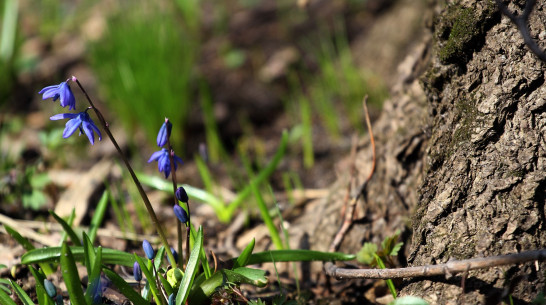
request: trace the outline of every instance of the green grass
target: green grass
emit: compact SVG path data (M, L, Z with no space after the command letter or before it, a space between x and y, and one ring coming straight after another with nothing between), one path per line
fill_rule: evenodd
M151 3L142 2L138 5L130 4L108 20L108 30L102 40L92 45L89 60L99 80L99 87L107 106L128 130L135 131L137 126L144 131L150 141L154 139L165 116L169 118L178 131L183 130L186 123L189 111L193 105L192 97L194 89L194 66L199 48L197 35L189 30L178 18L176 7L161 8ZM173 130L173 134L182 135L183 133ZM182 141L172 141L177 144Z

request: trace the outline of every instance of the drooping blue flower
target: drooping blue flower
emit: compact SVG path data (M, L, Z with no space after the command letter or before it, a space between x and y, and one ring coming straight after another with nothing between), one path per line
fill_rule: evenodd
M172 128L172 125L168 119L169 118L165 118L165 121L161 127L159 133L158 131L157 139L157 143L158 147L162 147L167 143L168 139L170 136Z
M187 203L189 199L187 194L184 188L182 187L178 187L175 193L177 199L182 202Z
M154 250L152 246L149 241L145 240L143 242L143 249L145 253L147 258L151 260L153 259L155 254L154 255Z
M175 214L180 221L180 222L184 223L188 222L189 218L186 211L180 206L177 204L175 204L173 209Z
M70 113L58 114L51 117L50 116L50 120L70 119L66 124L63 133L63 138L67 138L71 136L78 128L80 132L79 135L85 133L89 140L92 145L94 144L94 131L98 134L99 138L99 142L102 138L100 131L90 117L87 111L78 113Z
M149 163L153 161L158 161L158 169L159 171L164 173L166 179L167 178L168 178L171 171L171 167L168 149L162 148L162 150L153 153L148 162ZM173 154L174 165L175 171L177 168L177 163L180 163L182 165L183 162L181 158Z
M142 271L140 266L138 262L135 261L134 264L133 269L133 273L134 279L138 282L140 282L142 279Z
M44 95L42 97L44 101L49 98L53 98L53 102L60 98L60 105L63 107L69 106L69 110L75 110L75 98L68 83L66 82L62 82L58 85L49 86L42 89L39 93Z

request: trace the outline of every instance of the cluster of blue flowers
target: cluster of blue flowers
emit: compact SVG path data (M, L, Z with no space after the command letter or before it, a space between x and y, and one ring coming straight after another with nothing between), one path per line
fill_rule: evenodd
M77 130L79 130L79 136L84 132L93 146L95 139L94 133L98 133L99 141L103 139L100 131L87 112L91 108L87 108L85 111L77 113L68 113L58 114L50 117L51 120L70 119L66 124L63 134L63 138L68 138ZM42 89L39 93L43 95L41 99L45 100L51 98L55 101L60 100L60 104L62 108L68 106L70 110L76 110L75 103L76 101L73 93L68 83L72 79L73 82L77 81L74 76L70 79L57 85L49 86Z
M170 135L172 129L172 125L169 120L165 117L165 121L161 127L157 137L157 146L161 148L161 150L153 153L148 162L149 163L154 161L158 161L158 170L164 173L165 178L169 177L171 170L171 165L169 149L163 148L168 142L168 139ZM171 152L174 163L174 169L177 170L177 163L181 164L183 163L182 159L174 154L174 152Z

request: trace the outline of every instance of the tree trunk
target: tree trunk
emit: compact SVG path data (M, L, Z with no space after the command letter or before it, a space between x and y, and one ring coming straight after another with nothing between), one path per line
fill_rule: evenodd
M513 253L546 247L545 214L546 174L546 104L545 65L525 45L515 25L506 17L501 15L493 1L452 1L440 14L433 25L434 37L432 62L422 79L427 97L431 135L426 152L423 183L420 187L417 209L412 219L413 237L409 265L418 265L444 263L451 259L460 259ZM519 266L508 266L469 272L462 289L464 275L428 280L416 279L408 281L404 294L423 296L434 303L496 304L511 297L515 303L528 303L544 290L546 264L530 262ZM538 3L530 19L531 34L539 40L544 40L544 3ZM510 4L511 10L520 8Z
M515 25L499 12L494 1L463 0L451 1L436 12L423 44L415 47L402 66L392 96L385 104L382 114L374 125L378 156L376 174L368 186L365 203L359 210L359 218L345 238L340 251L356 253L365 241L378 243L397 229L406 237L412 234L412 242L406 250L408 266L444 263L452 259L463 259L504 254L546 248L545 212L546 182L546 102L545 65L525 45ZM402 290L401 294L421 296L433 304L494 304L511 299L517 304L531 302L545 287L546 263L531 263L472 271L467 274L429 279L409 279L398 285ZM341 222L340 212L348 182L349 164L346 159L338 168L341 175L328 199L308 205L309 217L300 219L305 228L298 231L310 236L310 248L326 251ZM545 4L542 0L536 7L529 21L532 36L543 46L546 39ZM360 183L367 175L372 162L369 141L363 140L359 147L356 164ZM521 13L519 6L510 4L509 8ZM413 228L413 233L405 229L407 224ZM406 217L411 214L411 225ZM403 253L401 263L406 263Z

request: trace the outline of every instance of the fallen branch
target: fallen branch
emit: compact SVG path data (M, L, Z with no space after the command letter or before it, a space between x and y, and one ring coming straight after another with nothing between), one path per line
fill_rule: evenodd
M327 275L339 279L392 279L399 278L428 277L442 275L451 276L457 273L465 272L470 270L495 267L496 266L517 264L526 262L546 260L546 249L542 249L513 254L455 261L450 261L444 264L419 266L413 267L386 269L352 269L340 268L329 262L324 264L324 270Z

